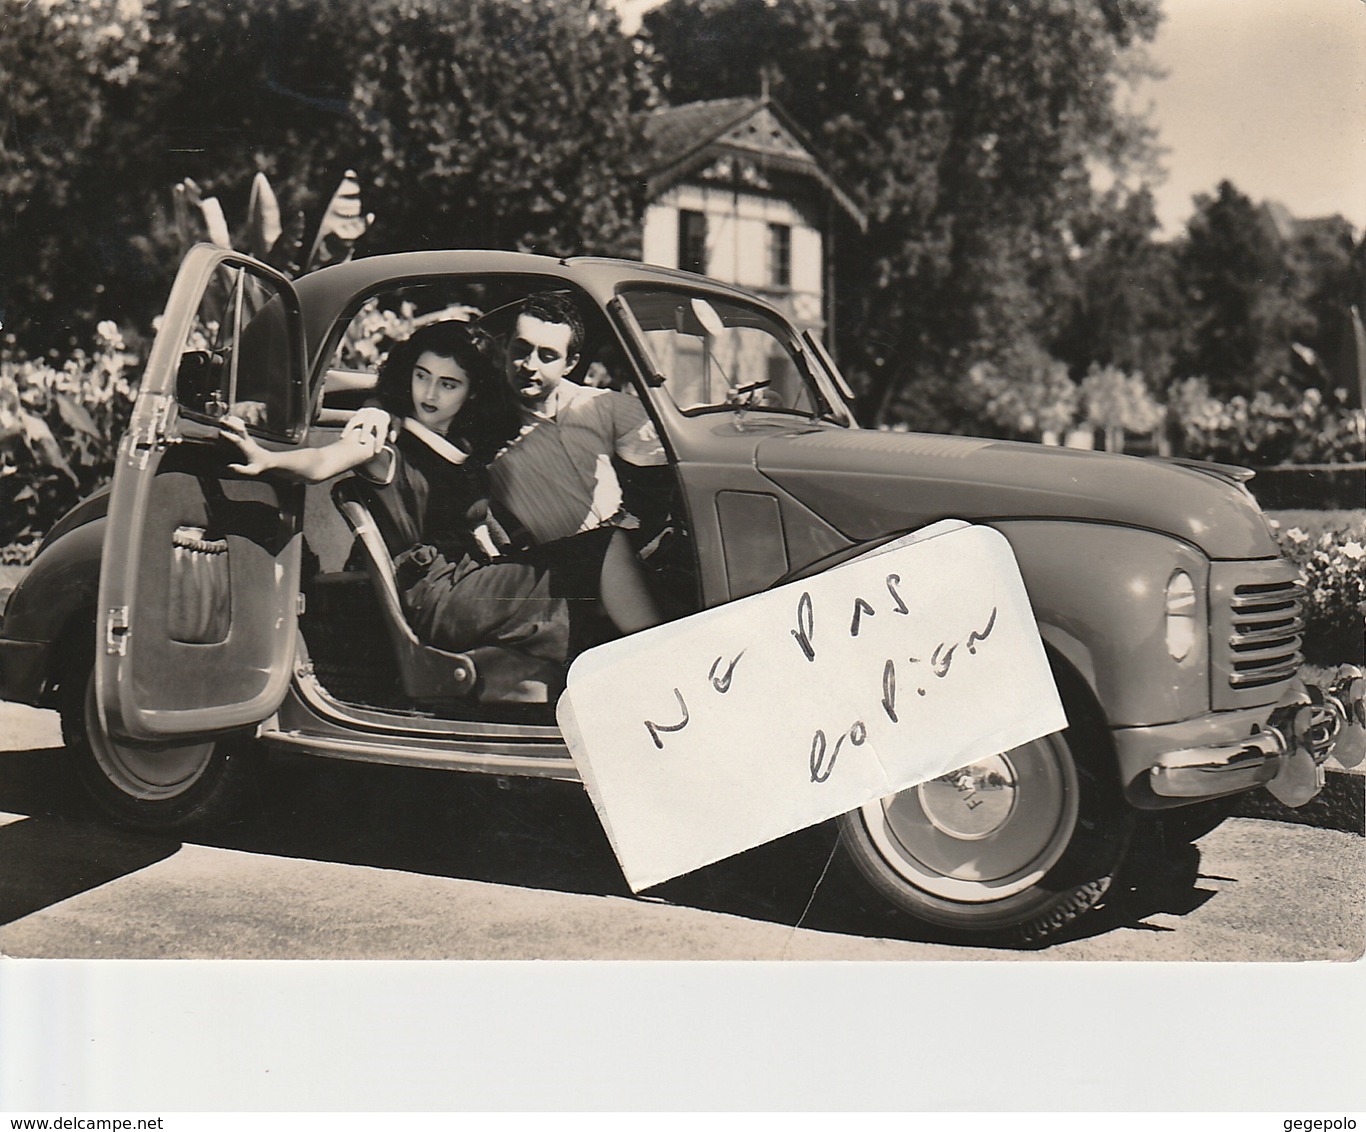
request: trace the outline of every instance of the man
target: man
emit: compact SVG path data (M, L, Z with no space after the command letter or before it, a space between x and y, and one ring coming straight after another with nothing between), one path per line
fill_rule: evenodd
M629 633L659 622L659 616L624 528L636 525L622 505L622 490L612 463L613 454L638 467L667 463L657 434L639 399L626 393L581 385L570 378L580 363L584 340L584 323L571 298L559 292L545 292L528 297L520 309L507 348L506 375L524 421L522 431L495 460L490 469L493 492L501 518L513 517L530 541L552 556L558 553L577 554L590 547L595 568L600 557L599 589L605 611L620 631ZM564 541L596 531L604 532L590 540Z

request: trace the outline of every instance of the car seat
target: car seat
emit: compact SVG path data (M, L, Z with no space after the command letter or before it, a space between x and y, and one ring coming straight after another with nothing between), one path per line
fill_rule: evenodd
M454 703L519 704L548 703L553 689L563 682L562 667L500 646L478 646L463 652L453 652L422 642L409 624L401 601L392 559L369 502L370 486L354 476L337 481L332 490L332 499L357 538L393 649L404 694L418 705L436 708Z

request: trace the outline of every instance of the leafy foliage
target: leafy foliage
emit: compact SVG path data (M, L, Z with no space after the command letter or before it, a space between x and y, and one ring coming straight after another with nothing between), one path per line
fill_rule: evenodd
M650 97L639 59L604 0L330 0L237 0L227 5L183 0L0 0L0 80L9 101L0 126L0 240L7 253L0 279L0 314L12 346L33 355L93 347L92 327L102 318L145 329L165 299L180 241L167 187L192 179L202 199L217 200L225 217L260 216L248 208L257 172L288 191L279 203L284 231L297 214L324 215L327 191L351 169L360 170L381 223L366 236L370 252L440 246L532 248L555 253L633 251L639 210L632 170L641 152L635 111ZM241 248L256 237L229 230L230 241ZM304 232L306 252L317 238Z
M1366 515L1358 513L1337 513L1330 522L1316 524L1308 530L1302 518L1293 525L1278 525L1277 534L1283 554L1299 566L1306 588L1304 641L1307 659L1320 664L1363 661L1363 619L1366 615Z
M640 123L631 113L644 105L648 92L629 41L619 34L616 17L601 0L567 0L551 5L503 0L462 0L458 4L389 0L371 7L371 50L359 56L354 89L364 166L371 171L380 242L399 247L503 247L557 254L638 252L637 225L640 209L635 171L642 152Z
M305 214L296 211L285 225L281 220L278 201L266 175L258 172L253 179L246 219L238 234L239 249L292 277L351 258L355 245L375 219L362 211L360 184L354 171L347 170L317 225L310 249L305 253ZM221 204L216 197L205 197L195 180L187 178L173 187L176 225L183 251L204 240L229 249L236 246Z
M1165 411L1150 391L1141 374L1128 374L1112 366L1102 367L1094 366L1080 385L1089 423L1098 428L1143 433L1151 432L1161 425L1165 417Z
M120 112L138 99L135 92L144 80L138 60L150 41L150 29L134 6L106 0L31 3L3 0L0 5L0 87L6 92L0 130L0 244L5 250L0 270L0 322L22 341L46 347L65 347L88 334L100 316L110 317L118 299L102 282L117 273L133 288L145 282L151 269L142 233L130 227L126 218L146 214L130 202L118 149L121 139Z
M309 228L330 210L326 193L354 169L379 220L365 233L368 252L451 245L633 254L637 246L643 149L638 114L664 91L675 102L772 90L871 220L867 236L845 231L837 241L840 349L869 421L952 431L1022 432L1075 411L1075 393L1058 382L1057 362L1079 384L1094 365L1144 376L1153 395L1196 375L1234 416L1242 395L1250 423L1229 433L1229 445L1253 435L1256 416L1298 419L1304 390L1323 392L1322 422L1348 422L1343 360L1353 349L1347 302L1366 303L1366 247L1345 221L1287 226L1226 183L1199 201L1186 238L1162 242L1147 189L1154 163L1149 124L1123 107L1125 85L1148 70L1142 50L1158 27L1158 0L941 0L672 0L646 14L642 37L628 41L605 0L232 0L0 0L0 79L8 99L0 123L0 313L11 354L55 359L100 349L94 327L112 319L134 340L161 307L186 227L258 253L296 274L311 253L338 259L368 217L358 209ZM1348 450L1351 428L1330 433L1323 450ZM1286 443L1258 440L1257 458Z
M1013 438L1034 439L1044 432L1062 434L1074 425L1081 402L1081 390L1068 374L1065 364L1036 349L1029 356L1011 355L1003 367L989 361L977 363L968 371L968 394L981 400L983 418Z
M1270 217L1225 180L1214 195L1198 197L1196 212L1188 226L1189 234L1179 253L1179 270L1184 299L1191 317L1191 336L1180 362L1183 372L1206 376L1214 393L1224 395L1269 387L1291 367L1290 344L1304 328L1302 314L1287 288L1285 255Z
M97 327L98 347L92 354L79 351L59 368L43 362L0 358L0 546L34 546L61 514L82 497L108 481L112 473L118 438L123 434L131 409L134 386L131 376L138 359L127 348L116 325L106 321Z
M1073 216L1092 202L1091 165L1098 162L1122 174L1143 167L1151 155L1147 126L1118 108L1117 89L1144 67L1138 47L1156 32L1157 4L1140 0L1079 5L1067 0L1038 0L1026 14L1005 0L963 0L910 4L889 0L797 0L770 6L755 0L672 0L645 16L644 26L656 55L667 69L674 101L757 92L761 70L770 76L772 92L816 141L838 179L855 189L871 220L867 241L847 242L839 264L843 358L862 376L872 418L879 422L939 416L944 385L958 381L976 361L1002 362L1007 351L1032 343L1045 350L1056 333L1059 285L1070 253L1067 232Z
M1153 196L1147 187L1130 192L1116 185L1071 218L1070 233L1075 246L1063 285L1065 314L1051 349L1078 375L1096 365L1144 374L1155 391L1167 385L1185 330L1173 246L1160 240Z

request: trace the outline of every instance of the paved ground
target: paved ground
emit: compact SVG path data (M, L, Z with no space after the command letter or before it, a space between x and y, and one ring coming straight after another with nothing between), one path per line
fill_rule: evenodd
M0 1061L0 1102L21 1110L136 1114L250 1111L691 1110L1258 1111L1286 1116L1358 1112L1363 1092L1350 1066L1366 998L1363 950L1366 842L1360 834L1260 818L1233 818L1191 847L1139 845L1134 876L1080 933L1038 951L967 950L919 938L895 918L850 906L820 883L830 844L821 830L807 831L664 886L661 901L630 897L583 792L566 784L501 790L485 779L326 762L281 764L270 777L259 817L206 844L122 834L84 818L52 788L57 736L52 715L0 704L0 955L45 958L0 962L0 999L13 1041ZM882 960L875 963L336 963L110 962L192 957L250 959L721 959ZM1048 963L1044 960L1217 960L1221 962Z
M1363 954L1366 842L1357 834L1263 819L1233 818L1191 847L1139 841L1128 883L1071 937L1034 951L1001 951L945 945L917 932L897 917L853 901L825 875L831 846L828 828L808 830L660 887L652 900L629 894L585 795L569 783L516 783L502 790L493 781L445 773L296 759L273 767L259 816L205 843L187 843L120 832L88 819L52 787L58 737L53 714L3 705L0 714L0 887L0 952L12 956L77 958L848 959L1076 959L1351 960Z

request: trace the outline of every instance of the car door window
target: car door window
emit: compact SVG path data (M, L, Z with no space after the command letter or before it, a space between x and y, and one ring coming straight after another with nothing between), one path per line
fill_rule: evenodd
M294 349L285 298L270 278L254 271L249 262L218 263L204 291L183 343L176 378L176 397L183 414L191 419L213 422L230 413L243 418L250 430L264 436L295 441L305 425L305 393L299 368L290 364Z
M785 325L762 310L717 296L703 296L675 290L630 290L621 295L650 350L652 364L675 404L687 414L734 409L795 413L811 417L827 412L827 405L807 371L806 363Z

